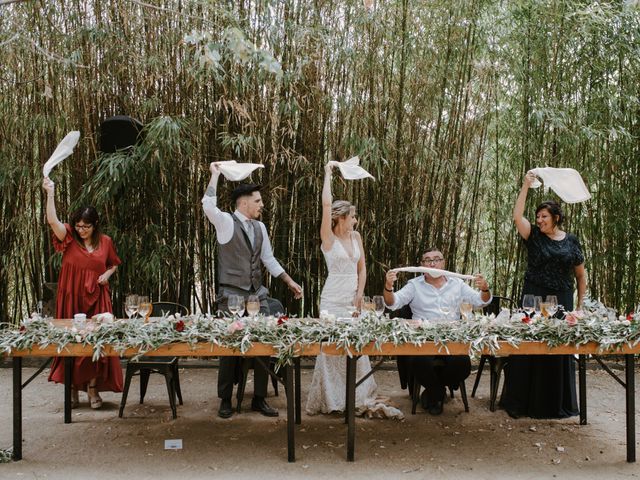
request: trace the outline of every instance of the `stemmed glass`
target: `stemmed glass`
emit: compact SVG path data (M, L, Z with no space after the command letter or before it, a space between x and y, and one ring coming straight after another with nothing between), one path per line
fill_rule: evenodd
M147 322L150 315L152 311L152 306L149 300L149 296L139 296L138 299L139 303L138 310L139 315L144 318L145 322Z
M365 312L374 312L375 310L375 306L371 297L367 296L363 296L362 305L362 310Z
M522 307L524 311L528 317L531 317L533 312L535 311L535 296L531 294L525 294L523 298L522 305Z
M374 310L377 317L379 320L383 315L385 310L385 306L384 297L379 295L375 295L373 299Z
M260 310L260 298L256 295L249 295L247 299L246 306L246 310L249 315L253 320Z
M468 321L470 317L473 310L473 306L470 302L463 301L462 303L461 301L459 308L460 308L460 312L464 320Z
M449 319L449 315L451 312L451 307L446 301L441 298L439 304L439 308L442 313L443 313L445 321Z
M540 316L542 312L542 297L540 296L535 296L534 299L534 308L535 316Z
M558 304L557 297L554 295L548 295L546 298L547 308L547 312L548 310L549 317L553 317L557 311L558 309Z
M237 295L229 295L228 300L228 308L231 313L234 317L237 316L242 316L244 313L244 297ZM239 312L242 311L242 313Z
M138 295L131 294L126 296L125 303L125 312L129 319L129 320L138 312L139 304Z

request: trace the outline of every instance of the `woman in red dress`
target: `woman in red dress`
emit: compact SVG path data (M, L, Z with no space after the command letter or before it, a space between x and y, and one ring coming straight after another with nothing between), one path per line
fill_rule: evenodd
M69 224L63 224L57 217L55 206L55 184L48 177L43 180L43 187L47 194L46 213L48 222L53 232L53 241L55 250L63 253L61 270L59 274L56 307L56 318L72 319L75 313L84 313L88 318L99 313L112 312L109 287L109 279L121 262L117 255L110 237L101 233L98 215L94 207L85 207L73 212ZM87 391L90 407L96 409L103 406L99 391L123 392L122 372L119 359L115 357L104 357L94 363L91 357L78 357L74 359L72 394L72 408L79 405L78 390ZM56 357L53 362L48 380L58 383L64 383L64 363L60 357Z

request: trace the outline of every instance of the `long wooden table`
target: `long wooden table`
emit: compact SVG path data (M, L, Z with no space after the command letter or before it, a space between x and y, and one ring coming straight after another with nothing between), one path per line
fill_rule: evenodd
M552 348L542 342L524 342L518 348L501 341L499 352L500 356L513 355L555 355L578 354L582 363L588 355L625 355L625 380L615 379L625 388L627 461L636 462L635 436L635 354L640 354L640 345L633 348L627 347L613 351L601 352L597 343L575 346L570 345ZM470 351L467 343L448 343L446 351L441 345L427 343L420 346L409 344L398 345L382 344L379 349L373 344L366 345L360 352L351 351L347 358L346 411L347 433L347 461L353 461L355 457L355 392L358 382L356 378L356 364L361 355L394 356L419 355L466 355ZM22 388L22 357L47 357L58 356L65 357L65 406L64 413L65 423L71 423L71 382L73 357L93 355L92 348L73 344L58 354L56 347L38 348L31 350L15 350L11 352L13 364L13 458L19 461L22 457ZM178 356L201 357L224 356L244 356L251 357L276 355L276 350L269 344L255 344L245 353L207 343L198 343L193 347L185 343L175 343L145 353L145 356ZM295 424L301 423L300 404L300 382L298 374L294 386L294 369L288 364L285 368L284 382L287 401L287 422L288 456L289 463L295 461ZM309 344L298 346L295 363L303 356L316 356L321 352L330 355L345 355L345 351L331 344ZM586 424L586 379L583 371L579 377L581 424ZM121 356L114 349L106 347L103 353L108 356ZM131 349L124 352L122 356L131 357L139 354L137 350Z

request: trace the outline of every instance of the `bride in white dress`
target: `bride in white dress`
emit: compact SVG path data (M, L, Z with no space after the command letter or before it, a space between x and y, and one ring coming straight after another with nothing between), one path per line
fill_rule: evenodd
M366 281L366 271L364 250L360 234L353 230L357 222L354 206L343 200L332 202L331 185L332 166L326 165L322 198L321 249L324 255L328 269L328 276L321 294L320 309L338 318L351 318L354 311L360 309ZM316 359L312 382L309 392L305 409L308 414L340 412L345 410L346 365L346 356L325 355L321 353ZM356 413L362 415L403 418L402 412L375 399L377 386L371 374L356 390ZM369 356L361 356L357 363L356 379L361 378L371 371Z

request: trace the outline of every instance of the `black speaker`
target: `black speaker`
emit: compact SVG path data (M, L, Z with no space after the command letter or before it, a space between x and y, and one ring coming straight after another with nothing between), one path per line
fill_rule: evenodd
M143 125L140 121L125 115L118 115L106 119L100 125L100 151L107 153L111 153L134 146L140 141Z

